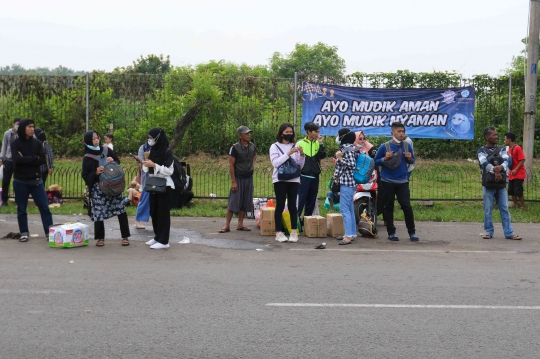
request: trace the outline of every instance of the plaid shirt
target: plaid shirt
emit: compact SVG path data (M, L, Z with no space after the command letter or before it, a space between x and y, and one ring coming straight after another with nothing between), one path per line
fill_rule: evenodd
M43 144L44 150L45 148L46 158L46 163L41 165L40 168L42 173L47 172L49 168L54 168L54 156L51 148L47 141L46 140Z
M349 187L356 188L357 184L356 184L353 176L353 172L356 166L356 161L358 154L358 152L352 144L347 144L340 146L340 150L343 154L342 161L336 161L336 166L334 174L334 178L339 178L340 184Z

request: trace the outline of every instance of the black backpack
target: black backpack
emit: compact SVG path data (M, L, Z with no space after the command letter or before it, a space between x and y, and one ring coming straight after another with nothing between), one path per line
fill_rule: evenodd
M507 177L506 171L501 171L502 179L501 181L495 181L495 174L484 170L482 172L482 186L483 186L489 189L501 189L506 187ZM485 146L481 148L487 155L486 160L494 166L498 166L505 162L500 153L503 147L498 145L490 154L487 150L491 149Z
M171 176L172 179L174 183L176 191L177 190L182 191L186 185L187 181L186 171L184 169L179 158L173 155L174 172Z

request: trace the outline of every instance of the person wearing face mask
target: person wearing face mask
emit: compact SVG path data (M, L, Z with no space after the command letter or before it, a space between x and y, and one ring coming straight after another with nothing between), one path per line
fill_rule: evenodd
M49 144L46 140L46 135L44 131L39 128L35 128L35 137L42 142L44 148L46 153L46 163L41 166L41 171L43 183L44 187L46 187L46 182L48 175L53 173L54 169L54 155L52 150Z
M82 164L82 176L89 190L89 203L88 214L94 223L94 237L97 241L95 246L104 247L105 233L104 220L117 216L120 227L122 239L121 246L128 246L130 234L128 220L122 194L115 196L107 196L103 193L98 184L100 175L104 170L104 166L100 166L99 161L94 158L84 156ZM85 133L83 142L85 149L85 155L99 156L103 159L107 155L106 162L117 162L119 165L120 161L114 151L108 148L106 153L104 147L100 145L100 136L96 131L90 130Z
M29 234L28 221L26 211L30 194L40 211L45 236L48 240L49 228L53 223L52 216L48 206L48 202L41 175L41 165L45 163L46 159L46 154L41 142L34 137L35 126L33 121L29 119L23 119L19 122L18 133L18 137L11 144L11 152L14 165L14 181L13 185L15 194L15 200L17 207L17 216L20 233L20 242L27 242Z
M414 150L404 142L406 137L404 125L400 122L394 122L391 126L392 140L381 145L376 154L375 161L375 166L383 166L380 174L381 182L380 181L383 205L383 217L387 227L388 239L392 241L399 241L393 219L394 203L396 197L403 211L410 240L415 242L419 240L418 236L415 233L415 225L413 209L410 203L409 175L408 166L415 162ZM390 151L386 150L388 144Z
M169 142L163 129L159 128L152 128L148 134L148 144L151 148L148 160L143 161L143 171L149 173L149 176L161 177L166 179L166 193L149 193L150 213L154 234L154 238L145 243L153 249L165 249L169 248L170 225L171 225L170 212L170 199L175 188L174 182L171 176L174 172L174 160L172 151L169 148Z
M13 122L13 127L6 131L3 136L2 145L0 153L0 166L4 165L2 183L2 191L1 196L2 202L1 206L8 206L8 197L10 184L13 174L14 165L12 159L11 144L17 137L20 119L16 117Z
M368 142L365 134L364 131L357 131L356 133L355 131L356 139L354 143L354 144L360 151L361 152L368 154L370 150L373 146L370 142Z
M298 166L303 167L305 162L305 157L302 147L295 145L295 131L293 126L289 123L284 123L280 125L276 138L277 142L271 145L270 150L270 160L274 168L273 170L272 179L274 187L276 201L275 216L276 235L275 240L279 242L298 242L297 225L297 210L296 203L300 181L300 177L293 178L288 180L278 180L278 173L279 167L290 158L294 159ZM283 233L282 218L282 214L284 210L286 200L291 219L291 233L289 238Z

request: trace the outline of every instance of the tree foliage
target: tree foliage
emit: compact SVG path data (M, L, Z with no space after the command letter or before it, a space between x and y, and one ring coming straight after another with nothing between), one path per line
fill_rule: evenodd
M137 60L133 61L133 64L126 67L119 67L115 68L114 72L120 73L135 74L165 74L169 72L172 68L169 55L165 58L162 53L158 56L151 54L144 57L141 55Z
M294 50L286 56L276 51L270 60L270 67L275 77L289 78L293 78L296 71L302 77L309 78L317 82L335 83L343 80L345 73L345 60L340 57L337 52L337 47L318 42L317 44L311 46L304 43L297 43Z
M60 65L52 70L47 67L37 67L33 69L27 69L19 64L14 64L10 66L0 67L0 75L16 75L31 74L35 75L58 76L69 76L82 75L86 73L83 71L77 71Z

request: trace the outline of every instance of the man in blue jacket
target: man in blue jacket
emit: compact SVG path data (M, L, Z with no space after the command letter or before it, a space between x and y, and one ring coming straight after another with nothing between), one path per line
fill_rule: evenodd
M383 205L383 216L387 227L388 239L392 241L399 241L394 224L393 212L394 208L394 200L396 197L403 211L410 240L415 242L419 240L418 236L415 233L415 227L414 216L410 200L409 178L408 167L415 162L414 152L412 148L404 141L406 137L404 125L400 122L395 122L391 125L392 133L392 140L381 145L375 157L375 166L382 166L381 175L381 189Z

